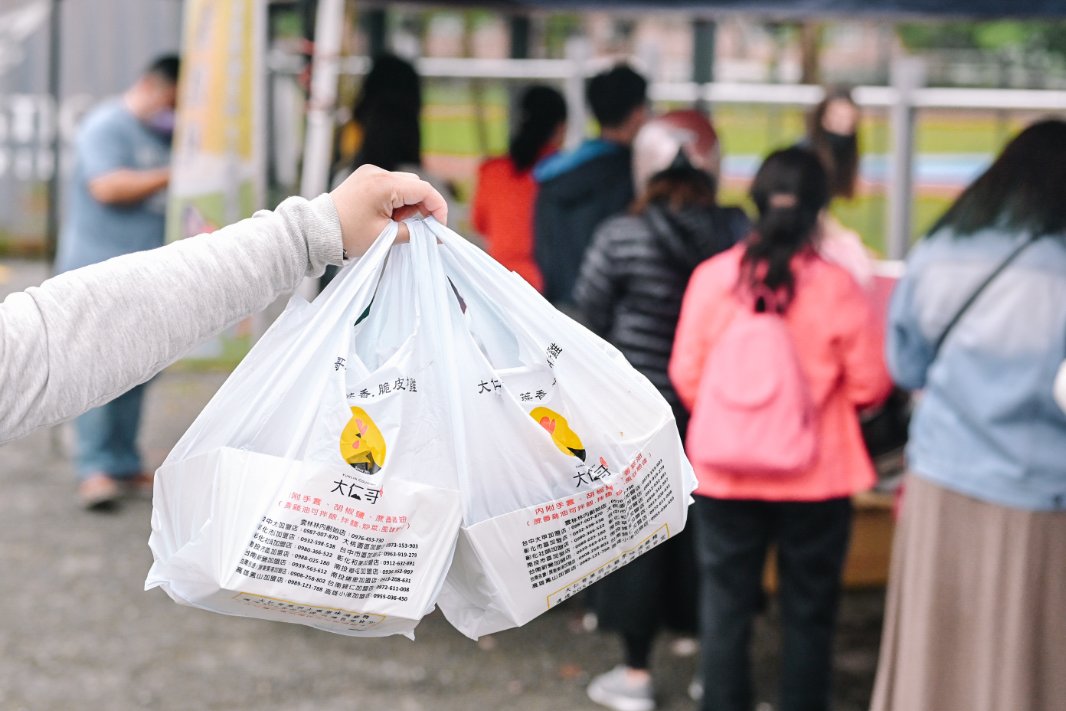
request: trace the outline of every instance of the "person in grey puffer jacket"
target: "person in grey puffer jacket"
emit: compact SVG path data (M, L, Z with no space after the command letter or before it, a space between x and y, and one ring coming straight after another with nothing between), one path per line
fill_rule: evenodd
M681 433L687 432L688 414L671 385L667 372L682 300L690 275L700 263L745 238L752 225L741 208L719 206L715 200L719 142L712 126L702 113L688 110L671 112L644 125L634 142L634 176L640 195L630 213L611 218L599 227L585 256L573 295L587 327L616 346L636 369L645 375L670 403ZM604 579L595 597L600 626L622 634L626 664L593 679L587 691L591 699L610 708L654 709L654 695L648 659L655 634L663 622L682 631L694 631L696 577L691 544L687 530Z
M689 276L700 263L739 242L752 228L747 215L738 207L718 206L715 196L718 142L710 122L696 111L674 111L652 121L638 135L635 145L635 179L642 181L641 193L631 213L610 218L599 228L583 261L573 295L590 329L616 346L660 391L673 408L680 432L685 433L688 415L672 389L667 373L681 302Z

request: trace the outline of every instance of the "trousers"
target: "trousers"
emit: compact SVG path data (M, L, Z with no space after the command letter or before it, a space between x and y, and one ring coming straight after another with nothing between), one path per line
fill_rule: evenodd
M135 387L106 404L88 411L74 420L76 437L75 470L79 479L84 479L95 473L103 473L115 478L133 477L142 470L141 457L136 445L146 383Z
M694 506L697 554L700 583L701 672L704 688L701 711L751 711L754 702L751 675L750 647L755 616L765 607L763 576L768 551L773 544L777 552L782 639L779 710L784 711L825 711L830 708L832 649L841 585L841 575L850 536L852 504L848 497L814 502L787 502L719 499L697 496Z

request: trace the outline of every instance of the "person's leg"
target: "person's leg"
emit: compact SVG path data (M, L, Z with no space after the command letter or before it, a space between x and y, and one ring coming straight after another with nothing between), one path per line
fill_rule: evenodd
M652 634L632 632L622 633L624 652L624 663L630 669L646 671L650 669L650 657L654 639Z
M111 433L109 443L109 452L110 466L105 471L114 478L120 480L132 478L142 472L142 461L137 445L137 439L146 384L141 384L121 395L110 403L111 423Z
M658 629L662 603L662 584L666 577L664 548L668 541L644 554L599 582L598 613L602 628L618 632L624 648L624 663L591 679L587 691L589 697L597 703L618 711L649 711L655 707L654 688L650 667L650 655L654 639Z
M696 547L700 578L701 675L703 684L702 711L751 711L753 700L749 650L754 617L760 609L763 596L762 582L768 541L768 508L765 502L723 500L697 496L693 509L696 528Z
M841 586L841 574L848 546L852 515L852 505L849 497L820 502L781 502L780 526L777 537L783 636L780 710L785 711L825 711L830 708L833 640Z
M93 475L110 474L113 467L111 452L112 426L112 403L109 402L85 412L74 420L75 440L75 452L74 456L75 472L79 481L84 481Z

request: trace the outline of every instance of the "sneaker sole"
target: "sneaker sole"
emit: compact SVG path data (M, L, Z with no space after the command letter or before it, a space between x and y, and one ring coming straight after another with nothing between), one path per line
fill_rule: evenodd
M589 686L586 691L589 698L594 702L612 709L615 711L654 711L655 707L655 702L646 699L622 698L610 695L600 690L600 688L595 686Z
M107 494L81 498L81 504L83 509L87 511L100 512L110 511L118 507L121 496L121 492L116 492L113 494Z

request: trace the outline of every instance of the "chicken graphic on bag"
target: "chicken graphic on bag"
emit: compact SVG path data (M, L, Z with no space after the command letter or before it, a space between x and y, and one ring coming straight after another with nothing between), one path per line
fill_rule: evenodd
M530 414L545 430L549 432L555 445L565 454L577 457L583 462L586 458L586 451L577 433L572 430L565 418L549 408L543 407L538 407L531 410Z
M386 450L385 439L378 427L361 407L351 407L352 416L340 435L340 454L353 468L358 469L367 474L375 474L385 464Z

